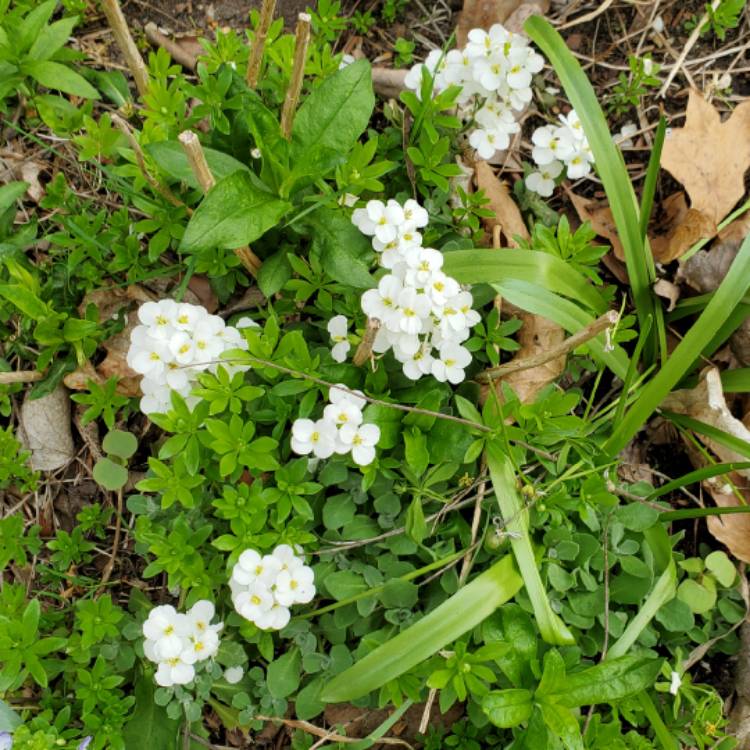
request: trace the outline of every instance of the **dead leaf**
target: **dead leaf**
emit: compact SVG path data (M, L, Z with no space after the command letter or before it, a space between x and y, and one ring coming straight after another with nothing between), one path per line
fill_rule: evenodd
M510 15L521 5L523 0L464 0L463 8L459 14L456 30L457 47L462 47L466 46L468 33L471 29L480 28L487 30L494 24L503 24Z
M718 236L719 240L729 242L735 242L740 245L750 233L750 210L719 231Z
M524 25L527 19L534 15L544 16L549 9L550 4L549 0L525 0L521 4L508 18L504 25L508 31L518 34L524 34Z
M100 321L104 322L116 317L124 307L126 311L127 321L123 330L105 341L102 346L106 352L106 357L95 367L89 362L65 376L63 383L72 390L84 390L88 388L88 379L100 385L111 377L118 377L117 393L129 397L139 396L140 392L140 376L127 365L127 354L130 344L130 334L138 322L135 312L135 303L141 304L154 298L146 290L137 285L131 285L125 289L119 288L92 292L85 297L79 308L83 315L88 304L94 304L98 308Z
M405 69L394 69L376 66L372 68L372 79L374 92L387 99L394 98L398 98L400 92L406 89L405 82L405 78L408 71Z
M722 123L719 112L696 90L690 90L685 125L681 128L674 128L665 140L661 163L685 188L691 200L691 208L700 211L716 224L725 217L743 196L745 191L744 176L750 164L750 100L738 105L726 121Z
M662 206L665 215L658 221L659 232L649 236L650 245L655 261L662 263L669 263L683 255L693 244L702 239L708 239L716 235L716 225L714 221L701 211L694 208L688 208L684 193L680 192L671 195L665 199Z
M196 274L190 277L187 288L195 297L195 304L198 304L205 308L211 314L215 313L218 308L219 304L218 298L213 289L207 276L203 274Z
M668 263L680 257L699 239L712 237L716 232L716 227L712 220L699 211L688 207L683 193L679 192L668 197L663 204L664 216L660 222L661 232L649 235L649 242L656 262ZM581 220L590 222L592 228L598 235L607 239L610 243L617 259L624 260L624 253L612 212L608 205L598 205L593 201L568 191L569 196Z
M515 354L513 360L523 360L549 350L553 346L559 345L565 339L565 332L561 327L545 318L517 309L513 309L514 315L523 322L517 337L520 347ZM510 385L523 403L533 403L541 390L554 381L564 372L566 359L565 355L535 367L510 373L501 380L494 380L499 396L501 392L501 381ZM485 399L490 386L483 386L483 400Z
M488 208L495 213L494 218L485 219L484 224L491 233L494 226L499 225L509 247L518 247L514 237L519 236L523 239L529 239L530 236L519 209L512 197L506 183L499 180L490 166L484 161L479 160L475 164L475 176L477 188L483 190L489 201Z
M663 298L668 300L668 304L667 311L670 312L674 309L681 293L679 287L666 279L661 278L653 286L654 293Z
M26 194L34 203L38 203L44 197L45 191L39 180L39 176L46 167L43 163L21 153L16 153L9 151L3 151L0 161L0 185L16 179L28 183Z
M750 442L750 430L732 414L726 403L718 369L710 368L704 371L697 388L676 391L668 396L662 403L663 408L694 418L730 434L746 442ZM750 562L750 514L734 514L721 517L708 517L707 526L712 535L724 544L735 557L746 562ZM750 471L731 472L727 477L717 477L706 481L704 485L719 507L733 507L741 504L731 487L729 481L742 490L747 490ZM706 436L701 436L701 440L724 462L744 461L745 457Z
M68 390L60 384L56 389L49 394L37 399L31 399L27 393L22 404L18 434L20 441L31 453L30 461L32 469L43 471L53 471L65 465L75 457L75 449L71 428L71 411Z

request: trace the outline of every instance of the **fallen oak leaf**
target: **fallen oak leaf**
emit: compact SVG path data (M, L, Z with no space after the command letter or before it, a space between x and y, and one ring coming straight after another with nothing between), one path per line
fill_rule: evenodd
M738 105L727 120L722 123L720 113L694 88L689 95L685 125L680 128L673 128L665 140L660 165L684 186L691 200L691 207L703 213L716 224L728 214L745 193L744 176L750 164L750 100Z
M472 29L479 28L487 30L494 24L503 24L523 2L523 0L464 0L463 7L459 14L456 30L456 40L459 47L465 46L468 39L468 34Z
M616 257L619 261L624 259L624 252L619 237L612 212L608 205L600 205L592 200L576 194L570 190L566 191L581 221L589 223L596 234L608 240Z
M688 208L684 193L678 192L667 197L663 203L664 214L662 232L649 237L650 246L655 260L661 263L668 263L679 258L697 242L702 239L709 239L715 235L717 229L716 224L708 215L693 207Z
M530 236L520 211L506 184L498 179L490 165L485 161L480 160L475 163L475 181L478 189L483 190L490 203L485 207L493 211L496 216L483 219L485 226L491 235L495 226L499 226L510 248L519 246L514 238L518 235L521 239L528 240Z

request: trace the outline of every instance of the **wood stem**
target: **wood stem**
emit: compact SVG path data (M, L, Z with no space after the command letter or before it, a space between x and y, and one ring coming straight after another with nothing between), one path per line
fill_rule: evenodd
M44 373L32 370L20 370L22 371L0 372L0 385L6 385L11 384L37 382L43 379Z
M146 65L135 43L119 4L118 0L102 0L102 7L117 44L135 81L136 87L141 97L145 96L149 87L149 77Z
M187 157L190 168L204 192L208 192L216 183L215 179L208 165L202 146L198 137L194 132L187 130L181 133L178 138ZM247 271L254 277L256 277L263 263L247 245L235 249L235 253L238 257Z
M251 52L246 75L246 82L249 87L254 89L257 85L263 58L265 45L268 32L273 19L276 4L276 0L263 0L259 23L252 45Z
M618 314L614 311L609 311L578 332L570 336L558 344L533 356L524 359L512 361L486 370L476 377L479 382L487 382L504 377L512 373L534 368L553 360L575 349L596 336L606 329L614 325L618 319Z
M296 29L294 59L291 79L286 94L281 116L281 130L284 138L290 141L294 118L304 77L304 70L310 37L311 15L304 13L299 13Z

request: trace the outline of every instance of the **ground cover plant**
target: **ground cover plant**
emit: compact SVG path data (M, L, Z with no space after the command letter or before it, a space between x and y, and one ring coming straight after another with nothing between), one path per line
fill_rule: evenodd
M52 164L41 183L32 159L7 168L0 190L0 323L2 327L0 491L0 749L24 750L377 747L671 750L740 747L744 734L729 722L732 669L745 667L741 634L750 604L745 569L750 557L746 508L750 434L742 421L750 259L744 182L748 103L727 97L734 110L725 121L701 92L691 90L684 120L655 119L646 168L638 181L628 172L626 139L644 135L616 120L664 82L650 57L630 56L604 101L555 25L538 12L488 19L469 1L455 35L423 56L415 40L394 39L396 71L341 51L342 33L362 34L403 17L409 4L390 1L343 16L340 2L319 2L286 30L271 1L251 13L247 29L216 29L191 59L156 28L154 49L139 48L117 2L101 3L120 55L115 66L100 66L79 49L91 7L80 0L0 1L0 116L9 144L28 144ZM723 43L745 21L735 0L700 7L683 28L694 45L711 35ZM683 185L689 199L661 194L669 179Z

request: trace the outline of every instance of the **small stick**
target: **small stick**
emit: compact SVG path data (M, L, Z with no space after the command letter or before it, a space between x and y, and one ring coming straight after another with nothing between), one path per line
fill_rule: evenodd
M279 722L290 728L298 729L318 737L324 737L328 740L344 743L357 743L362 741L353 737L349 737L320 728L307 721L290 719L278 717L269 717L262 715L258 715L254 718L261 721L272 722ZM391 745L405 747L413 750L413 746L407 742L398 738L382 737L377 740L378 744Z
M0 372L0 385L36 382L42 380L45 374L32 370L19 370L21 371Z
M258 80L263 58L265 44L269 28L272 22L277 0L263 0L259 24L254 37L247 69L246 80L248 86L253 89L257 86Z
M536 355L519 360L515 360L499 366L487 369L476 378L481 382L487 382L504 377L511 373L525 370L537 367L568 353L616 323L619 315L614 311L609 311L581 330L567 338L559 344Z
M283 106L281 117L281 129L283 137L290 141L294 117L304 77L304 70L310 36L311 15L304 13L299 13L296 29L294 60L291 79Z
M188 159L189 165L196 179L204 192L208 192L216 183L215 179L210 170L202 146L198 137L194 132L187 130L179 134L178 138ZM246 269L252 276L256 277L262 262L247 245L234 250Z
M169 189L167 186L163 185L154 177L149 173L146 167L144 155L140 145L133 134L127 122L114 112L111 116L112 121L119 130L123 133L135 155L137 164L143 176L152 188L174 206L179 207L184 205Z
M353 357L353 364L356 366L361 366L369 360L372 354L373 345L378 332L381 326L380 320L373 318L368 318L363 337Z
M123 504L123 488L118 489L117 504L117 510L115 531L110 558L103 571L102 577L99 588L99 592L106 585L110 578L113 570L119 548L121 532L121 528Z
M165 49L173 59L182 66L191 70L194 70L197 64L197 58L168 37L161 33L155 23L149 21L144 28L146 38L154 45Z
M117 44L124 56L128 67L135 81L136 87L140 95L144 96L147 92L149 87L149 77L146 65L133 39L119 4L118 0L102 0L102 7Z
M706 11L697 24L684 46L678 58L672 67L669 74L664 82L657 95L659 98L664 98L669 87L675 77L682 67L690 52L700 37L701 29L708 19L709 15ZM711 9L715 11L722 0L714 0L711 4Z

